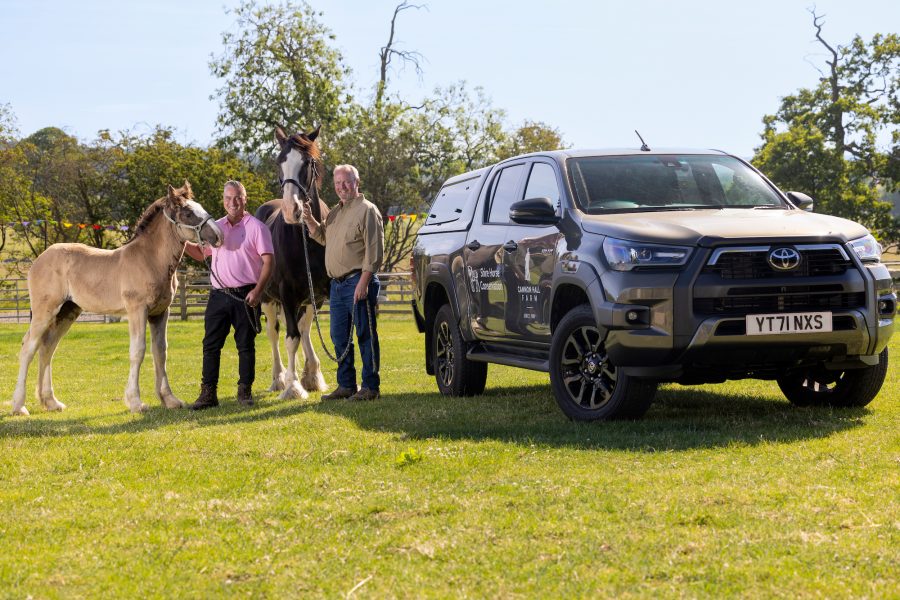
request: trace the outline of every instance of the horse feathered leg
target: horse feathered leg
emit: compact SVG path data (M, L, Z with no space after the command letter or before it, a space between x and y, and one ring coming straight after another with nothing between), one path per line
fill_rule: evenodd
M266 317L266 333L271 345L273 363L272 368L272 383L268 391L272 392L284 390L285 388L284 373L285 369L281 357L279 347L278 318L278 304L274 302L266 302L261 305L262 310Z
M140 396L139 377L140 369L146 350L146 330L148 317L145 306L129 307L128 315L130 342L130 370L125 392L125 403L132 412L144 412L149 408L142 402Z
M169 308L161 314L148 318L150 326L152 354L155 370L156 394L164 406L171 409L184 407L184 403L172 393L167 374L166 364L167 358L167 323L169 315Z
M297 321L296 306L283 305L286 324L286 333L285 344L288 357L288 363L286 372L284 378L285 388L279 398L286 399L295 398L304 399L308 398L308 393L303 387L297 377L296 362L296 357L297 351L300 345L300 335Z
M301 381L302 386L309 391L323 391L327 388L327 384L321 370L321 365L313 347L311 339L311 327L313 322L314 310L313 306L307 306L304 314L300 321L299 326L302 346L305 358L303 374Z

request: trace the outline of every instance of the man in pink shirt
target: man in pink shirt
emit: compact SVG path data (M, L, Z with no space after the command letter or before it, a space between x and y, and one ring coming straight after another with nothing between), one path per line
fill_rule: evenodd
M258 308L273 268L273 245L270 231L266 225L245 211L247 198L244 186L239 181L229 181L224 185L223 202L227 215L217 221L224 234L224 242L218 249L186 242L185 250L193 259L203 262L205 256L211 256L211 291L205 313L205 335L203 341L203 358L201 390L198 398L189 408L197 410L218 406L217 390L221 350L232 326L239 357L238 403L249 406L253 404L252 385L255 378L255 338L258 332L259 317Z

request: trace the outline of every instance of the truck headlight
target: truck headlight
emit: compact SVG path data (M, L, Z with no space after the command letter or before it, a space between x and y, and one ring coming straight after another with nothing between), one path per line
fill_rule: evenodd
M882 247L873 236L870 234L849 242L851 246L858 256L864 262L879 262L883 249Z
M629 271L638 267L672 267L685 265L693 249L679 246L666 246L629 241L612 238L606 238L603 243L603 249L606 260L613 270L622 271Z

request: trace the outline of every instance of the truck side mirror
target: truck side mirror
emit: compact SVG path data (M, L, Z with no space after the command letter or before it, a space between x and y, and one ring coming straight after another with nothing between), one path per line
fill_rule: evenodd
M549 198L543 197L538 197L517 201L511 205L509 214L512 221L518 224L529 225L551 225L556 224L559 220L557 213L556 208Z
M800 192L789 191L786 194L789 200L796 206L802 210L809 212L813 211L814 200L809 196Z

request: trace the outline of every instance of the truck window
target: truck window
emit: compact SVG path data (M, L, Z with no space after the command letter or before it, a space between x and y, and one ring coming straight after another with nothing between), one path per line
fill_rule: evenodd
M509 207L519 198L515 195L519 188L518 186L525 164L520 164L503 169L498 175L493 186L488 221L492 223L509 223Z
M529 178L524 197L526 199L545 197L549 199L558 209L559 205L560 194L555 173L552 167L545 163L534 163Z
M426 220L426 225L436 225L456 221L463 215L471 215L476 197L473 191L477 186L480 176L448 185L445 185L439 192L433 202Z

